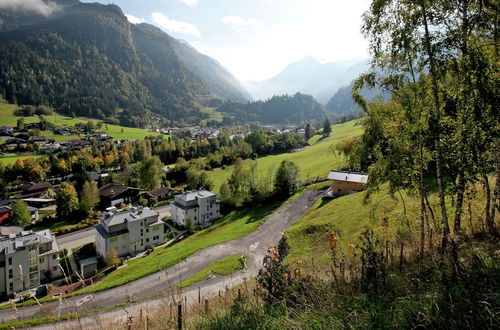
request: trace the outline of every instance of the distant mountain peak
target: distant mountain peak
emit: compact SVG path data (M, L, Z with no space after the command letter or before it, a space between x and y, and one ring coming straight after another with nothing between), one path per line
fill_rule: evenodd
M247 88L255 99L265 100L274 95L291 94L300 92L314 96L320 103L325 103L342 87L347 85L360 74L364 72L367 68L367 61L361 61L357 62L349 61L332 62L322 63L310 55L300 60L292 63L274 77L261 81L257 81L247 82Z

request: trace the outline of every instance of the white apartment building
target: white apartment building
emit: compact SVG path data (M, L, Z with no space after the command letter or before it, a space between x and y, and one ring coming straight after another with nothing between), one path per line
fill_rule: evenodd
M96 225L96 249L98 256L105 258L113 248L117 250L118 256L122 257L131 254L142 252L149 246L154 246L163 243L165 238L164 227L164 222L159 219L158 213L147 207L136 207L123 211L113 211L104 213L99 224Z
M217 195L207 190L202 190L198 191L190 191L174 196L174 200L171 204L171 218L177 225L186 226L186 220L192 217L195 227L205 227L211 225L213 221L221 217L220 210L220 202L217 198Z
M15 234L6 235L0 237L0 295L9 296L14 293L19 292L38 287L43 280L58 277L62 275L59 266L59 260L58 255L60 250L55 239L48 230L38 232L26 231Z

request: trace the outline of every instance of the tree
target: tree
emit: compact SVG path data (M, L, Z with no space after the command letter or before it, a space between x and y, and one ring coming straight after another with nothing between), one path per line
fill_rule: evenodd
M494 152L488 152L498 145L499 121L497 108L498 100L498 8L494 3L479 1L428 1L376 0L364 15L363 31L370 41L370 49L374 55L372 72L363 79L371 86L379 85L392 93L404 106L407 114L411 114L408 99L401 91L411 84L425 89L426 93L409 93L414 103L430 103L427 122L428 128L422 136L430 137L431 144L416 135L408 136L407 142L414 143L411 139L416 137L421 149L415 150L419 160L419 177L423 177L423 170L427 165L423 156L427 147L432 155L439 195L443 236L441 250L445 251L450 231L445 198L447 194L455 200L454 233L461 236L461 216L463 212L464 193L471 184L481 178L488 196L490 188L484 174L494 170L495 158ZM353 96L365 110L367 105L353 88ZM486 220L491 216L486 210ZM490 206L490 197L485 206Z
M17 121L17 128L20 129L24 129L25 125L25 121L24 118L19 118Z
M118 252L116 248L114 248L110 250L106 256L105 261L106 265L111 267L115 267L119 265L120 263L120 259L118 256Z
M78 198L77 193L73 185L69 183L63 183L61 186L56 198L56 206L57 216L61 218L64 217L68 217L72 215L74 211L78 210Z
M312 138L314 134L314 133L310 124L309 123L306 125L305 132L305 138L307 142L310 138Z
M16 226L18 226L24 228L32 224L32 219L28 210L27 204L22 200L18 200L11 204L12 215L11 216L12 223Z
M140 163L138 165L138 174L140 182L141 187L145 189L150 190L160 188L162 180L166 173L163 170L163 164L157 155L156 156L148 157Z
M198 170L194 168L189 168L186 174L187 176L187 188L190 189L196 190L201 189L211 190L213 187L213 182L209 179L209 175L206 171Z
M80 203L81 207L84 211L88 212L94 209L94 207L98 204L100 199L99 192L98 188L96 183L92 181L88 181L83 185L80 198Z
M298 189L300 182L299 174L300 170L298 166L293 162L286 160L281 162L280 166L277 171L275 179L275 189L278 194L284 196L290 196L294 194Z
M323 135L324 137L328 137L332 131L331 126L331 125L328 118L326 119L325 120L323 126Z
M189 234L191 234L195 232L195 228L194 221L192 217L188 217L186 220L186 230L187 230Z

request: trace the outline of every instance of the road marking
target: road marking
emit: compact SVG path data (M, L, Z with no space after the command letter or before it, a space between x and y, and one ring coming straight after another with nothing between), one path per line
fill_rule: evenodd
M93 299L93 295L88 295L84 297L85 298L79 299L76 303L76 307L79 307L84 304L92 300Z
M258 246L260 242L257 242L255 243L251 245L250 244L249 250L251 251L255 251Z

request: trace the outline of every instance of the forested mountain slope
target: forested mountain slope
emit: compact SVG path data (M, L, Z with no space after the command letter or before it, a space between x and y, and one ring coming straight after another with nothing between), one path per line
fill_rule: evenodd
M0 91L11 102L21 104L44 104L53 106L64 114L118 120L123 124L138 125L147 119L149 113L156 113L170 119L188 121L199 117L198 104L213 98L219 98L245 102L250 98L234 77L216 62L182 42L153 27L144 24L134 25L129 23L120 8L114 5L84 4L77 1L59 0L62 9L46 16L4 10L0 12Z

